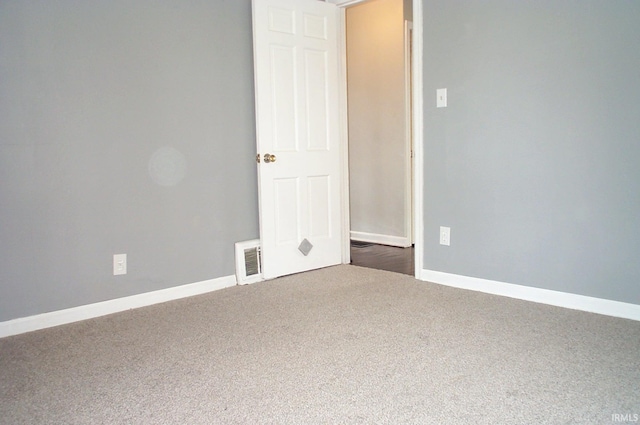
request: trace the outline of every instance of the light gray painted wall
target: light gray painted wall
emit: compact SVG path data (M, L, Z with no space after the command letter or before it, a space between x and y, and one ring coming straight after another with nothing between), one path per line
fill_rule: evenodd
M640 304L640 2L595 0L571 1L540 0L424 1L425 168L425 268L445 272ZM436 88L448 87L449 108L435 109ZM438 245L439 225L452 226L450 248Z
M231 275L234 271L234 242L258 237L251 15L250 1L147 0L73 1L46 2L27 0L16 2L0 2L0 321ZM128 253L128 275L112 276L112 254ZM180 161L160 160L149 173L150 158L162 147L170 147ZM173 182L171 177L179 177L182 165L185 172L182 181ZM151 178L156 175L158 181L177 184L163 187Z
M405 82L403 0L374 0L348 8L346 12L349 136L350 208L352 231L401 238L409 238L405 233L405 203L406 185L405 172L408 162L405 135Z

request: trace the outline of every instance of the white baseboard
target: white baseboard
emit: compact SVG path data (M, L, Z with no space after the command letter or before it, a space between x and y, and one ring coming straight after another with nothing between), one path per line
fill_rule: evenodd
M123 311L202 294L237 285L236 276L226 276L220 278L189 284L141 294L71 308L7 321L0 323L0 338L79 321L98 317Z
M420 276L421 280L452 287L471 290L529 301L561 307L640 321L640 305L621 302L562 292L513 284L477 278L458 275L423 269Z
M402 248L411 246L410 238L404 237L383 235L379 234L369 233L364 232L350 231L350 239L356 241L364 242L387 245L391 246L404 247Z

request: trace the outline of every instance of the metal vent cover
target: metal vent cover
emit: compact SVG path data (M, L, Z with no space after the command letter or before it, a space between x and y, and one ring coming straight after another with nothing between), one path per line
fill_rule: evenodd
M248 241L235 243L236 265L236 273L237 283L241 285L244 284L254 283L262 280L260 241L258 240L252 240Z
M258 247L254 247L252 248L244 249L245 269L245 274L247 277L254 276L260 273L260 252Z

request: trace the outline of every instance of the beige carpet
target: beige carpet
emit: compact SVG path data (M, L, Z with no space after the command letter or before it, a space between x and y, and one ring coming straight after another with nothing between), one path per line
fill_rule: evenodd
M612 424L616 415L640 415L640 323L424 283L404 275L350 266L339 266L249 286L235 287L208 294L32 333L0 339L0 424L572 424L577 423Z

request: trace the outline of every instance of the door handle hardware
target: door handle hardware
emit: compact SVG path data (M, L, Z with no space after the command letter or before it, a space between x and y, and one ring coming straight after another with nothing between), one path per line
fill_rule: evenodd
M269 163L276 162L276 156L272 154L267 153L265 154L264 155L264 161L265 163Z

